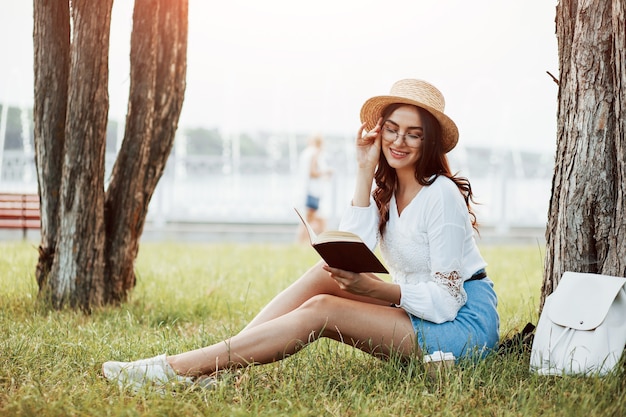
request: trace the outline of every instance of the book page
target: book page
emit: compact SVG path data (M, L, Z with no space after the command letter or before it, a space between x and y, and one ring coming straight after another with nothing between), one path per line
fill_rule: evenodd
M312 227L305 219L301 214L298 209L294 207L294 209L300 218L306 229L308 233L310 240L311 244L313 245L318 242L317 241L317 235L314 231Z
M356 234L350 232L344 231L326 231L321 233L317 237L317 243L330 242L340 241L349 242L363 242Z
M316 234L312 227L305 219L302 215L297 208L294 208L301 220L307 230L312 245L327 242L343 241L346 242L362 242L359 236L353 233L345 231L337 231L333 230L321 232L319 235Z

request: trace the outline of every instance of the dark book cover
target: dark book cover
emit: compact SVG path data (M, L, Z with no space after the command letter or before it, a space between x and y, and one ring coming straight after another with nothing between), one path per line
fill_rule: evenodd
M384 266L371 250L362 242L344 241L332 241L313 244L313 247L326 262L329 266L348 271L359 273L363 272L384 273L389 273Z

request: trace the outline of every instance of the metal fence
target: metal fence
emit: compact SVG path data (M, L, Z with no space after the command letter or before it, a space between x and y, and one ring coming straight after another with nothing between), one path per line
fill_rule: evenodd
M265 158L239 156L236 164L219 156L178 155L172 154L150 204L148 220L159 225L175 222L243 223L293 223L297 221L292 208L303 200L302 181L287 157L277 161L269 161ZM553 165L552 156L544 153L517 152L509 150L470 147L457 150L451 156L451 165L463 175L470 178L476 198L481 203L476 209L482 224L504 231L512 227L541 227L545 225L550 194ZM351 147L333 146L328 163L334 170L334 174L328 182L322 202L323 213L329 218L331 225L339 219L343 210L350 201L353 184L354 166ZM0 191L37 193L37 181L33 153L5 149L0 172ZM108 153L106 160L107 175L111 170L116 154Z

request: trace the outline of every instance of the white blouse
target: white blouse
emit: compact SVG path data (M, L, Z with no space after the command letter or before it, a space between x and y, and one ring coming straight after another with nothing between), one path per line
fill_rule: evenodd
M453 181L441 175L430 186L423 187L399 216L394 194L390 202L389 218L383 237L378 232L379 212L372 198L368 207L350 206L341 220L340 229L357 234L373 251L380 240L381 253L393 280L401 289L401 298L399 306L415 316L438 324L453 320L467 299L462 283L487 265L477 247L467 207L461 193Z

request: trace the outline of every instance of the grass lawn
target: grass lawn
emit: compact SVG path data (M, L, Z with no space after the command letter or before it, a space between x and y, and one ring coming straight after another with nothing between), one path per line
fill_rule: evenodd
M417 359L405 365L392 360L384 362L332 341L320 340L297 355L276 364L247 368L239 374L224 375L215 390L190 389L160 393L150 390L134 395L108 383L100 374L101 363L107 360L130 360L166 353L175 353L216 342L240 330L271 297L294 280L319 257L309 246L157 243L142 244L137 264L138 283L129 302L118 308L103 308L88 316L73 311L49 312L36 303L37 287L33 276L37 253L33 243L7 242L0 244L0 416L188 416L205 415L246 416L251 415L294 416L619 416L626 410L626 381L623 365L616 374L603 378L541 377L528 372L529 354L493 355L478 365L458 366L434 379L428 377ZM529 321L536 324L543 265L543 248L538 246L484 246L482 250L498 294L502 338L522 328Z

